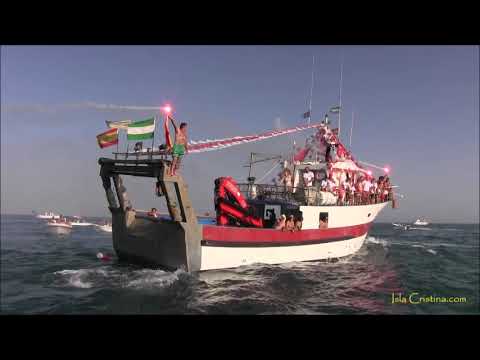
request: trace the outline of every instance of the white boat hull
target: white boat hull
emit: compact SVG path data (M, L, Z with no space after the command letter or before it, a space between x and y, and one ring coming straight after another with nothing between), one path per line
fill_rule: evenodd
M204 225L203 231L204 237L201 249L201 270L209 270L235 267L257 263L274 264L340 258L351 255L358 251L363 244L371 224L378 214L387 205L385 203L360 206L317 206L301 207L304 219L302 232L287 233L271 229L245 229L234 227L221 227ZM328 229L319 229L319 214L328 211L329 223Z
M111 226L107 226L103 225L105 226L98 226L101 231L102 229L102 231L111 233L112 232L112 228Z
M73 223L70 225L75 226L91 226L94 224L88 223Z
M347 240L331 242L320 244L290 246L264 247L247 247L243 248L227 247L214 247L202 246L202 257L201 270L209 270L226 268L230 268L257 263L270 264L279 264L293 262L311 261L340 258L353 254L359 250L363 244L367 234Z
M57 215L37 215L36 218L41 219L47 219L49 220L54 219L58 219L61 217Z
M430 224L427 222L414 222L413 225L420 226L426 226Z
M52 232L61 234L65 234L70 233L71 229L72 231L72 226L67 224L47 224L47 229Z

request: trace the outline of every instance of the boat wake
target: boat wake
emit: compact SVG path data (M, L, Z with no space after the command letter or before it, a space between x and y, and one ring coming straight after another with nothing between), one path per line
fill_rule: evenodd
M70 287L83 289L98 288L103 288L107 287L114 288L144 289L149 288L160 288L167 287L178 281L183 274L187 274L182 270L178 270L174 272L169 272L161 270L156 270L146 269L133 271L129 270L122 271L114 269L110 266L90 269L77 269L79 270L68 269L54 272L55 277L54 286L61 287Z
M53 273L62 277L67 283L62 285L69 286L77 288L82 288L84 289L91 288L93 284L91 281L86 281L86 278L89 277L91 270L85 269L81 269L77 270L64 270Z
M130 288L140 289L151 288L158 288L167 287L171 285L180 279L181 274L187 274L182 270L177 270L174 272L168 272L160 270L154 270L147 269L143 270L135 271L132 274L135 279L128 281L125 287Z
M388 243L385 239L378 239L372 236L368 236L365 241L365 243L375 244L379 244L385 247L389 244Z

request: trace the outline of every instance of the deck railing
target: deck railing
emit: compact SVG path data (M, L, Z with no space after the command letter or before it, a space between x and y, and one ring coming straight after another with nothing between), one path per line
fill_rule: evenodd
M253 184L243 183L238 185L240 191L245 198L251 200L263 200L284 202L293 203L299 205L328 206L357 206L370 204L381 203L380 199L374 197L372 200L369 195L367 199L355 197L353 201L338 202L338 197L329 192L323 192L317 187L312 186L307 188L301 187L292 187L288 188L284 186L265 184ZM390 195L389 197L382 202L386 202L390 201Z

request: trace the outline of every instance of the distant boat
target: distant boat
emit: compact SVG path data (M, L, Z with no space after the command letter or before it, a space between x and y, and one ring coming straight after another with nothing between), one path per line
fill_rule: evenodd
M94 224L87 222L83 221L80 217L74 216L74 220L71 223L72 226L91 226Z
M416 220L413 224L414 225L420 226L424 226L429 225L429 221L428 223L425 219L422 218L420 218Z
M396 228L400 228L404 230L408 230L410 229L410 225L399 224L397 223L392 223L392 225Z
M72 228L72 224L71 223L67 221L59 220L52 219L52 220L47 222L47 226L51 227L62 228L66 228L70 229Z
M36 218L41 219L59 219L60 217L60 215L55 214L52 212L45 212L44 214L40 214L36 215Z
M107 224L103 225L96 225L98 226L100 230L107 232L112 232L112 225L110 224Z

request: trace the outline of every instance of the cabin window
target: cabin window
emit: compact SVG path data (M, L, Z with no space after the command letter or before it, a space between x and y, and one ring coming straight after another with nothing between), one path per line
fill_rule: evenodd
M281 206L279 205L270 205L266 204L264 210L264 216L265 224L267 228L273 228L276 222L278 218L279 219L281 215Z
M320 229L324 229L328 228L328 220L329 220L328 216L328 212L320 212L319 217L319 227Z

